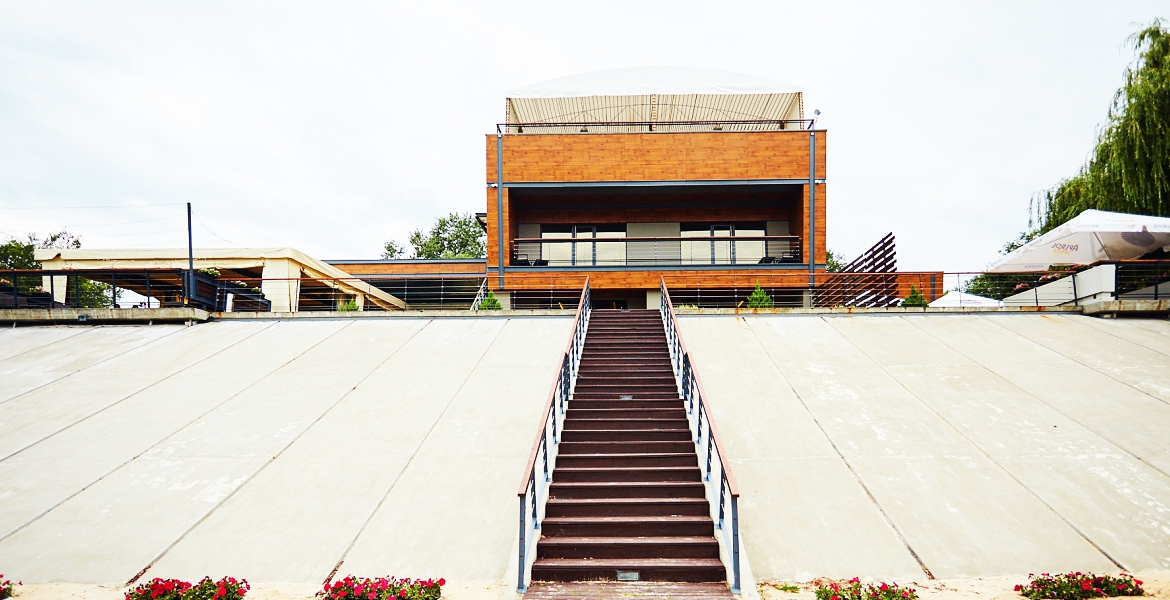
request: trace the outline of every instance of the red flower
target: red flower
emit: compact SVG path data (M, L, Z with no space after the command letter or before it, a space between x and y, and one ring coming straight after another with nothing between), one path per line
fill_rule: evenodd
M1093 588L1092 587L1089 582L1085 582L1081 585L1082 589L1087 591Z
M882 582L880 586L881 591L886 592L884 591L888 591L889 587L886 583Z
M438 581L438 585L442 586L446 584L445 579L441 578ZM1140 580L1139 582L1136 582L1140 585L1141 584Z
M1022 590L1022 586L1018 584L1014 586L1014 591L1016 591L1018 592Z

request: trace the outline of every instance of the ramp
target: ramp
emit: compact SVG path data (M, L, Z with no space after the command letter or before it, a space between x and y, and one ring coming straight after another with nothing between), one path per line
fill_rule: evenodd
M1101 320L1079 316L1023 315L953 316L680 316L680 327L706 385L713 417L720 423L741 489L742 529L749 560L757 580L866 576L903 580L990 576L1065 571L1159 570L1170 567L1170 392L1170 324L1165 321Z

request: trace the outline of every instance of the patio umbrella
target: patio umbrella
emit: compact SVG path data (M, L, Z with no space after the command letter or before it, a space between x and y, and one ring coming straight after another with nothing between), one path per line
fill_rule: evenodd
M1085 210L1074 218L988 265L986 272L1044 271L1055 265L1089 264L1102 260L1119 260L1134 259L1160 248L1170 249L1170 218L1166 218L1091 210Z

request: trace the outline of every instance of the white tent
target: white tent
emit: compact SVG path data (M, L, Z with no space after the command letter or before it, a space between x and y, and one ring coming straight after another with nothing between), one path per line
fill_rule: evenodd
M636 67L591 72L532 84L509 92L507 100L507 120L508 124L559 123L587 123L713 121L798 121L804 117L800 87L769 79L715 70L680 67ZM801 129L799 122L782 125L735 125L723 130ZM525 127L523 133L565 133L558 128ZM654 131L690 130L694 127L662 125Z
M1044 271L1055 265L1090 264L1100 260L1121 260L1137 258L1160 248L1170 248L1170 218L1155 217L1093 210L1086 210L1074 218L988 265L987 272Z
M989 307L1000 307L1004 306L1004 302L994 299L957 291L949 291L943 296L929 303L929 307L934 308L943 308L966 307L978 308Z

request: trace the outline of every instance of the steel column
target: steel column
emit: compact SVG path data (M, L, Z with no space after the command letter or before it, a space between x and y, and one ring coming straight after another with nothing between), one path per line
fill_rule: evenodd
M503 134L498 132L497 137L497 171L496 176L497 198L497 227L498 249L497 253L498 265L497 273L499 289L504 289L505 260L504 255L505 251L503 225L504 221L503 210L503 196L504 192L503 177Z
M815 160L816 132L810 130L810 144L809 177L808 181L809 193L808 245L807 249L808 255L809 284L811 288L815 283L815 268L816 264L815 257L816 253L815 236L816 229L815 210L815 188L816 166Z

